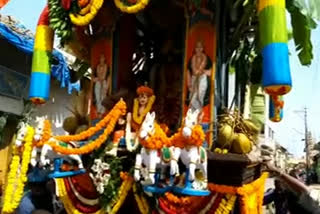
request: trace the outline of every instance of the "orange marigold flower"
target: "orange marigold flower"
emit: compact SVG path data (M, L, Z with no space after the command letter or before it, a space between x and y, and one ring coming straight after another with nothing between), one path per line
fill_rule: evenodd
M153 150L157 150L162 148L165 147L169 147L171 143L170 142L170 141L164 132L157 123L156 125L155 123L155 131L154 135L149 137L145 140L140 140L141 145L147 149Z

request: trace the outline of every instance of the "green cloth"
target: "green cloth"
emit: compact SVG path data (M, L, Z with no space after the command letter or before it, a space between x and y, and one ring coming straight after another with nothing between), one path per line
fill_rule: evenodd
M50 64L50 52L41 50L35 50L33 54L32 63L32 70L33 72L37 72L44 73L49 75L51 69Z
M286 21L285 8L282 8L278 6L268 6L259 13L259 23L260 43L262 48L272 43L287 43L288 39Z

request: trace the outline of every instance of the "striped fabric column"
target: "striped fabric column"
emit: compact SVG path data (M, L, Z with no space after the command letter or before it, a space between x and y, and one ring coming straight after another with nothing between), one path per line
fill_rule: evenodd
M269 119L274 122L280 122L282 120L283 116L283 110L284 104L283 97L281 96L270 96L269 103Z
M260 42L262 48L263 64L263 85L265 92L271 95L283 95L288 93L291 89L291 77L289 63L289 58L287 40L288 40L287 36L286 17L285 0L259 0L258 7L259 24Z
M52 53L53 45L54 32L49 26L49 11L48 6L46 6L40 16L37 27L36 32L34 44L34 49L32 63L31 84L30 82L29 96L30 100L35 104L44 104L49 97L50 83L50 69L51 71L50 57Z

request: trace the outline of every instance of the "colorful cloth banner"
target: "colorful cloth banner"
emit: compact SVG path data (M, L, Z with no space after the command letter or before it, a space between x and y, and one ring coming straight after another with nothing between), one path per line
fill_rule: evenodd
M288 93L291 89L291 78L289 62L289 57L287 41L288 40L287 35L286 19L285 0L259 0L258 7L259 23L260 43L262 48L263 64L263 86L265 91L270 95L283 95Z
M49 10L47 5L42 13L41 13L36 31L34 46L34 50L32 62L32 67L31 80L29 92L29 97L31 101L35 104L44 104L49 97L50 85L50 77L51 65L50 60L52 53L53 46L54 32L49 26Z
M283 97L281 96L270 96L269 107L269 119L273 122L280 122L282 120L283 116L283 110L284 104Z

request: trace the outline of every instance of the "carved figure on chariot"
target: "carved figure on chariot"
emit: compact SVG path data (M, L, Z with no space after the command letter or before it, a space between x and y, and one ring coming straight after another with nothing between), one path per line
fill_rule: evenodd
M132 113L130 112L127 113L126 118L124 117L119 118L117 125L113 133L112 146L111 150L107 151L107 155L108 154L115 156L117 155L117 150L119 145L126 148L128 151L132 152L138 148L139 144L139 137L138 139L137 134L147 114L154 109L155 98L153 90L145 84L145 85L138 87L136 91L137 95L133 102L133 108Z
M174 190L183 194L201 194L201 190L206 190L208 181L207 180L207 154L206 149L202 146L205 139L205 134L199 122L199 115L200 111L198 109L194 111L190 108L187 113L182 126L175 135L171 136L171 140L173 147L173 157L171 161L171 174L176 176L180 176L180 171L178 165L179 158L185 166L186 170L184 177L185 181L184 188L178 187ZM199 193L193 193L192 190L199 190ZM196 176L196 170L199 170L198 176ZM204 191L202 194L206 195L208 191Z
M141 182L146 192L161 194L171 190L179 194L194 195L208 195L207 186L207 156L205 148L201 147L204 141L205 135L199 123L199 110L193 111L189 109L185 118L182 126L177 133L169 137L164 132L159 125L155 121L155 112L148 113L140 129L139 136L139 140L142 146L140 153L136 155L136 159L134 175L135 180ZM180 169L178 163L180 159L186 169L184 174L180 178ZM176 176L178 181L176 186L173 184ZM198 176L196 176L196 170L199 170Z
M64 154L57 152L53 150L52 145L58 145L67 149L72 148L78 147L78 144L71 142L63 142L56 139L52 134L50 121L43 117L38 117L36 120L37 124L35 133L34 138L34 146L32 151L31 166L36 167L47 168L48 170L53 171L49 176L51 178L55 178L72 176L85 173L85 170L80 156L75 154ZM75 161L76 165L73 164ZM40 150L40 155L38 154Z

